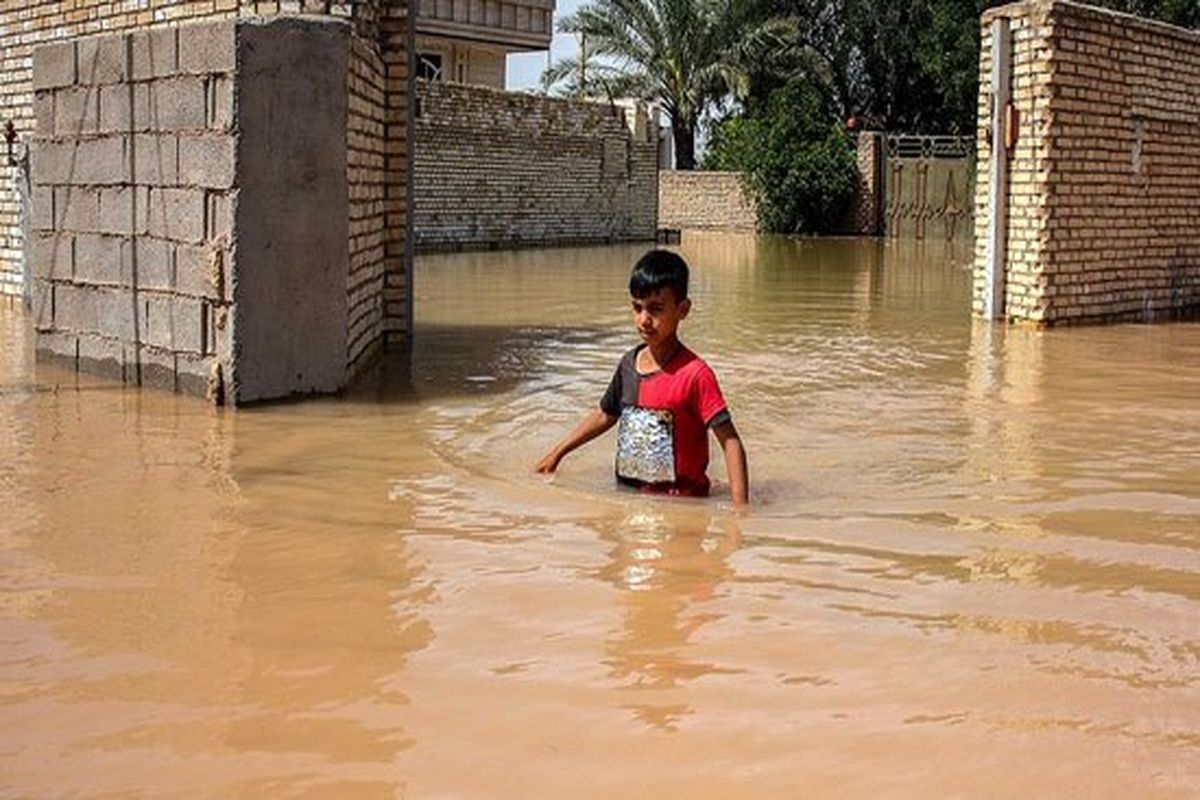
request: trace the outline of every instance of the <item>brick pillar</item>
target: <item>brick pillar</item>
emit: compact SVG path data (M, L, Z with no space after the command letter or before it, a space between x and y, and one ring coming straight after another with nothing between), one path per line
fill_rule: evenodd
M878 236L883 235L883 164L884 158L883 133L874 131L860 133L857 140L857 160L859 176L859 186L855 200L854 231L855 235Z
M385 205L384 344L390 346L410 341L413 321L411 284L413 255L412 214L412 182L410 178L413 150L413 102L414 16L417 5L406 0L391 0L383 6L380 22L380 37L385 70Z

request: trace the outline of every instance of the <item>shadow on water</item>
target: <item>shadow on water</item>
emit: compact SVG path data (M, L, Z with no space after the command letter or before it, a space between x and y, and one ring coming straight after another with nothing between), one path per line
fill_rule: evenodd
M412 344L386 352L361 374L344 393L345 399L356 402L417 403L456 397L466 398L509 393L524 383L534 382L554 371L553 357L558 350L593 346L608 334L604 329L589 327L562 327L426 324L417 326Z

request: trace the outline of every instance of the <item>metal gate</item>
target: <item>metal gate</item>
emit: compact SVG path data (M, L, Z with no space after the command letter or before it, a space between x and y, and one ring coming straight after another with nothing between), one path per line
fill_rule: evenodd
M974 139L970 137L903 135L888 135L885 140L884 177L884 226L886 235L894 237L954 239L973 236Z

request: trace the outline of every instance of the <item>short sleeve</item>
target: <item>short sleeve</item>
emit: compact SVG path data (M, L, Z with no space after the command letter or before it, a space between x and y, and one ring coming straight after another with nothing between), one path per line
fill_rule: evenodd
M713 427L729 420L730 416L716 377L710 367L705 364L699 369L695 386L696 398L701 418L708 427Z
M620 416L621 412L622 380L622 370L619 364L607 389L599 403L600 409L606 414L613 417Z

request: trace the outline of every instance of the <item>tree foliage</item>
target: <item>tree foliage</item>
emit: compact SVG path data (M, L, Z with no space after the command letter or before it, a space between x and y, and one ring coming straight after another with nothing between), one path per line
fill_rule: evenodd
M741 172L755 202L762 230L781 233L824 233L836 230L854 194L858 170L852 144L842 125L832 120L824 98L809 84L798 82L776 89L750 113L730 116L715 125L704 165L708 168Z
M766 0L593 0L559 22L559 30L586 38L587 47L580 62L559 63L545 74L544 83L588 72L578 68L592 56L602 63L591 70L596 82L580 81L579 92L589 94L610 94L613 77L620 74L622 93L660 102L672 122L678 169L692 169L695 164L695 136L701 116L717 99L744 96L747 89L745 64L766 58L783 41L779 32L791 25L788 21L770 14Z

